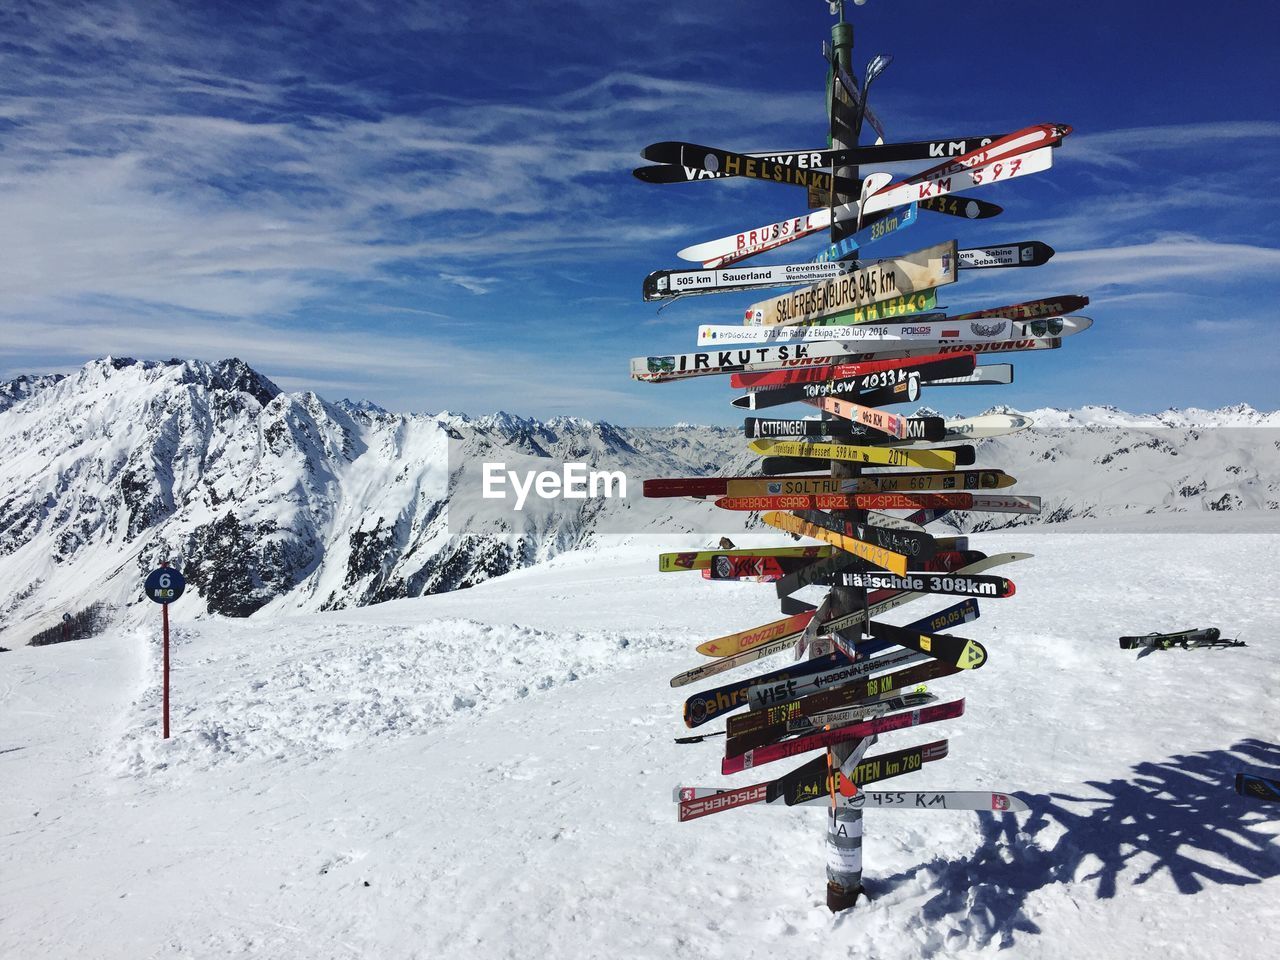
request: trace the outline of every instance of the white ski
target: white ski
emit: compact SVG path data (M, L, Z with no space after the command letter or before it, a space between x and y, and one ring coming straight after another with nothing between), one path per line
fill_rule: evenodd
M864 324L832 327L798 325L763 327L703 324L699 326L697 344L701 346L734 346L742 344L822 344L833 342L861 344L862 350L890 349L904 343L931 343L942 345L957 343L991 343L1016 340L1034 336L1070 336L1087 330L1092 322L1091 318L1075 316L1029 321L994 318L956 323L944 319L925 322L904 321L892 324ZM1033 333L1033 330L1052 330L1053 334Z
M928 386L969 385L1007 385L1013 382L1014 371L1012 364L996 364L985 366L978 366L968 375L958 377L930 380Z

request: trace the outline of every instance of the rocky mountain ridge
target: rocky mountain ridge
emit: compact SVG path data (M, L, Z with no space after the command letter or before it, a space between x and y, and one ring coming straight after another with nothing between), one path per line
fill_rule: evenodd
M476 418L453 414L401 415L361 401L327 402L312 392L288 393L238 359L145 361L107 357L66 376L23 377L0 385L0 636L9 647L60 616L99 601L132 618L148 613L139 588L144 573L166 559L180 565L190 582L186 611L243 617L260 611L321 610L452 590L622 534L717 534L751 527L751 516L726 516L703 502L642 499L638 487L643 477L751 472L754 460L736 429L685 425L633 429L571 416L538 421L503 412ZM1260 413L1242 405L1218 411L1176 410L1137 416L1106 407L1027 411L1039 428L982 443L979 462L1017 475L1017 491L1043 495L1046 511L1040 519L977 513L952 525L964 529L1168 510L1274 510L1280 507L1280 432L1280 412ZM478 500L480 464L495 460L533 469L572 460L627 473L633 490L626 500L536 501L520 514Z

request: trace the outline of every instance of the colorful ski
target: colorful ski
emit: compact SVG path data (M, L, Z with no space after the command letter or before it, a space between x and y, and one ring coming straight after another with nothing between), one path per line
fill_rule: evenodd
M951 470L956 466L957 458L955 453L943 450L912 450L890 447L876 447L818 442L765 439L755 439L748 445L752 451L764 455L812 458L889 466L916 467L922 469Z
M737 789L721 788L676 787L672 798L679 804L678 817L681 822L723 811L753 804L772 806L804 805L829 801L827 760L825 756L820 756L778 780ZM861 785L883 781L918 769L925 763L945 758L948 751L947 740L943 740L916 747L908 748L861 760L851 772L855 782Z
M798 630L741 653L711 661L685 671L672 678L669 686L678 687L754 661L791 647L802 630ZM875 616L929 595L908 591L870 605L867 610L858 610L824 621L821 626L823 632L831 632L853 627L865 622L868 615ZM1020 553L1008 553L995 555L960 569L957 573L981 573L997 566L1030 558L1032 554ZM938 547L943 548L941 540Z
M952 317L952 321L961 322L996 317L1002 317L1021 320L1036 319L1040 317L1069 315L1084 309L1090 302L1088 296L1076 295L1065 295L1057 297L1046 298L966 313Z
M921 385L965 375L976 369L973 355L956 355L914 366L861 375L857 377L758 389L732 400L732 405L741 409L767 409L789 403L809 401L829 397L856 397L845 409L852 412L856 406L871 410L877 403L898 402L904 399L915 399ZM895 416L872 410L870 418L887 423ZM844 417L877 428L875 424L854 416ZM888 434L892 430L880 430Z
M956 282L957 246L955 241L947 241L897 258L876 262L853 272L752 305L746 313L747 324L766 326L806 323L907 294Z
M1001 489L1014 485L1017 480L1001 470L968 470L947 473L939 472L880 474L840 480L843 492L896 492L961 491ZM745 489L731 484L726 485L726 495L741 495L734 491Z
M959 668L930 659L876 678L854 680L843 683L836 689L829 688L802 698L728 717L726 725L726 735L732 738L763 730L803 718L836 710L872 702L903 690L960 672Z
M1068 125L1038 124L1021 130L901 181L889 185L870 197L861 207L864 214L941 196L970 187L1006 180L1049 169L1052 165L1052 148L1072 131Z
M812 259L813 263L831 263L850 257L862 248L876 241L913 225L918 217L918 206L913 204L898 212L889 212L882 218L829 246Z
M727 756L722 760L721 773L727 775L854 739L959 717L964 713L964 698L955 701L850 724L842 727L747 751L743 754Z
M771 419L748 417L744 419L744 433L747 438L838 437L842 438L867 437L867 443L877 445L889 436L862 424L847 420ZM905 436L912 441L941 442L946 436L944 421L939 417L905 417Z
M836 379L846 379L877 372L917 366L946 358L951 354L922 354L913 356L898 357L881 361L865 361L854 363L847 363L834 359L813 365L755 373L732 374L730 381L731 387L749 389L783 386L802 383L813 383Z
M746 176L727 172L727 157L732 156L766 159L784 165L800 168L825 168L850 165L890 163L939 159L967 154L1006 136L988 135L842 148L810 150L733 152L681 141L667 141L650 144L641 150L641 156L652 163L695 168L712 176ZM640 177L648 182L678 182Z
M785 681L752 681L746 693L746 703L754 710L783 704L869 677L873 674L935 661L925 653L870 639L858 645L859 660L851 663L846 660L828 672L791 678ZM978 619L980 612L976 599L966 599L909 625L907 629L935 632L952 628ZM874 608L884 601L869 601ZM882 655L871 658L876 652Z
M1087 330L1093 321L1083 315L1016 321L1003 318L955 323L951 318L910 320L887 324L868 324L834 327L809 326L805 324L767 327L705 324L698 326L698 345L719 344L732 348L746 344L765 345L806 345L817 347L834 341L866 351L899 349L904 346L929 347L940 353L953 344L990 344L1032 338L1071 336Z
M904 554L844 534L831 531L812 523L782 512L768 512L759 517L765 523L785 531L822 540L881 568L901 573L906 571L908 557Z
M980 642L947 634L928 633L872 621L867 628L872 637L925 653L935 658L967 670L982 668L987 659L986 649Z
M1212 627L1184 631L1176 633L1152 634L1141 636L1127 636L1119 638L1120 648L1125 649L1150 648L1165 650L1177 647L1185 649L1219 647L1248 646L1242 641L1221 638L1219 628Z
M925 707L939 699L935 695L925 692L895 693L881 698L874 698L866 703L843 708L816 720L800 717L726 739L725 750L727 756L743 755L748 751L780 743L790 736L810 734L825 727L840 726L881 716L892 711Z

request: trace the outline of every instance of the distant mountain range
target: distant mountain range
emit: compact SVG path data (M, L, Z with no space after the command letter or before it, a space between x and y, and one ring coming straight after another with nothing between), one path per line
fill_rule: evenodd
M501 413L484 417L390 413L366 402L327 402L313 393L286 393L241 361L143 361L109 358L88 363L73 375L21 377L0 387L0 645L18 645L53 621L99 602L132 619L148 613L140 593L141 576L165 559L179 563L190 583L183 610L241 617L263 610L327 610L455 589L627 532L671 533L744 530L754 523L749 515L726 516L696 501L644 500L635 488L627 500L537 501L521 514L460 507L460 490L479 490L479 464L499 460L528 466L574 460L639 478L751 472L754 462L738 429L685 425L630 429L574 417L538 421ZM1280 427L1280 412L1262 413L1243 405L1212 411L1190 409L1140 416L1105 407L1024 411L1038 428L981 443L978 464L1005 469L1020 479L1013 492L1043 495L1045 512L1039 519L979 513L952 526L973 530L1016 524L1166 511L1274 510L1280 507L1280 437L1257 429Z

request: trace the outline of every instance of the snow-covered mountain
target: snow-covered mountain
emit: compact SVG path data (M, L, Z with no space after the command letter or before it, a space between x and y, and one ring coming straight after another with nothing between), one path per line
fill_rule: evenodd
M313 393L287 393L239 360L159 362L109 358L92 362L71 376L22 377L0 387L0 644L14 646L62 615L101 600L129 619L147 614L140 592L141 576L165 559L180 564L190 581L183 612L243 616L262 610L326 610L453 590L624 533L709 534L742 530L752 518L726 515L703 503L640 498L639 481L645 477L750 472L754 462L736 430L683 424L665 428L625 428L573 417L540 422L503 413L476 419L450 414L403 416L364 402L326 402ZM982 443L978 463L1006 469L1020 480L1016 491L1044 496L1044 522L1169 511L1276 509L1280 502L1280 434L1280 413L1263 414L1241 406L1217 411L1184 410L1142 417L1107 408L1028 411L1042 428ZM522 514L478 508L479 464L497 460L533 467L572 460L626 472L633 489L626 500L532 501ZM1009 515L974 515L974 528L1029 522Z

